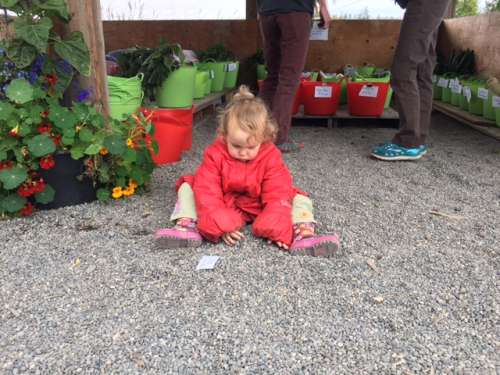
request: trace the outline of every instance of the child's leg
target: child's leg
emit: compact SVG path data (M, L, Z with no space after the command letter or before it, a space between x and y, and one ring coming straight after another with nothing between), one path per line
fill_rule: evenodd
M170 219L172 221L182 218L188 218L194 221L197 221L197 216L195 204L195 200L193 191L191 187L188 183L183 183L180 187L177 193L177 201L176 203Z
M325 235L321 236L315 235L315 224L312 201L307 197L298 193L293 199L292 208L292 219L294 234L294 239L290 249L291 255L307 255L328 257L334 254L339 249L339 241L336 235Z
M171 221L176 221L176 225L172 228L166 228L158 230L155 234L155 240L158 247L163 248L196 247L202 244L202 239L196 227L196 223L197 217L195 205L194 194L189 184L183 183L180 187L177 193L177 201L173 212L171 216Z

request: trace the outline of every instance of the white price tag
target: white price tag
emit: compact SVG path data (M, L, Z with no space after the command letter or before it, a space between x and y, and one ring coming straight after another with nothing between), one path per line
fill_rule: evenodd
M458 79L451 79L449 82L449 87L450 89L454 89L459 83Z
M449 80L446 79L441 77L441 79L440 77L437 86L438 84L438 86L443 88L447 88L449 83Z
M436 83L437 81L437 77L438 76L434 75L432 77L432 83Z
M331 98L333 94L333 87L331 86L316 86L315 89L314 97L317 98Z
M209 72L210 78L213 79L215 78L215 72L212 68Z
M463 94L466 98L469 103L471 101L471 97L472 95L470 87L464 87L463 92Z
M492 103L494 108L500 108L500 96L493 96L492 99Z
M378 86L372 86L364 85L359 93L359 96L362 97L370 97L374 98L378 96L379 88Z
M236 71L237 67L237 64L235 63L229 63L227 66L227 71L230 72Z
M462 91L462 86L459 84L455 84L457 85L454 85L451 89L452 92L456 94L460 94Z
M478 91L478 98L485 100L488 100L489 94L489 90L484 88L479 88Z

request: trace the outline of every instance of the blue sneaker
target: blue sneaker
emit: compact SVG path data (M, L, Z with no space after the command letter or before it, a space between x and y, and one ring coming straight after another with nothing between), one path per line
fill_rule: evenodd
M390 143L380 145L376 146L372 151L371 155L376 158L382 160L388 161L409 160L415 160L419 159L427 153L427 146L423 145L415 148L407 148L396 144Z

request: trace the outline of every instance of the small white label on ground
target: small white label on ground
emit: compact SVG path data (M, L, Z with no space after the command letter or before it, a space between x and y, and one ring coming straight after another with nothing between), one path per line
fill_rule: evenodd
M479 88L478 91L478 96L479 98L484 100L488 100L489 94L489 90L484 88Z
M200 260L196 268L196 270L209 270L213 269L220 258L219 256L203 256Z
M493 96L492 99L492 103L494 108L500 108L500 96Z
M237 64L235 63L229 63L227 67L227 71L230 72L236 71L237 67Z
M468 87L464 87L463 92L463 94L466 98L468 102L470 102L472 94L471 91L472 90Z
M449 80L446 79L441 77L438 82L438 86L443 88L447 88L449 83Z
M362 97L372 97L374 98L378 96L379 88L378 86L370 86L366 85L364 86L363 86L359 93L359 96Z
M331 86L316 86L315 89L314 97L317 98L331 98L333 94L333 87Z

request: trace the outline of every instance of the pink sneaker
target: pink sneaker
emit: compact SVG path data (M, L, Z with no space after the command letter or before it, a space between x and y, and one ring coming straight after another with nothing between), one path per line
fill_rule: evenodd
M321 257L330 257L337 252L340 247L338 236L332 234L328 235L314 235L314 223L302 223L294 226L294 230L295 238L289 250L291 255L305 255Z
M154 236L157 248L165 249L192 247L199 247L202 243L202 238L196 227L196 223L194 220L182 218L178 220L176 224L173 228L165 228L157 230Z

